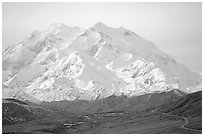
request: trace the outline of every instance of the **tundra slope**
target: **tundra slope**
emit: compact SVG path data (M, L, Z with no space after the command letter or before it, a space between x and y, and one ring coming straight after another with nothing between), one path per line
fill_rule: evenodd
M119 96L124 95L128 97L158 92L167 92L173 89L180 89L187 93L193 92L201 89L201 83L202 77L197 73L189 69L185 66L176 62L173 58L159 50L156 46L133 32L123 28L111 28L99 22L92 27L84 30L78 27L68 27L63 24L52 24L46 29L34 32L26 39L14 47L4 50L3 55L3 98L15 98L21 100L27 99L34 102L46 101L50 102L55 101L69 100L71 101L79 99L84 100L98 100L113 95Z

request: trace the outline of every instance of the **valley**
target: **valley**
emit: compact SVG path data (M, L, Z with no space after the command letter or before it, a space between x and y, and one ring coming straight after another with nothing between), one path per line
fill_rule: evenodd
M196 130L195 126L190 126L195 129L188 129L181 126L185 125L189 125L183 119L177 116L172 116L165 114L159 113L155 113L150 110L139 112L119 112L99 113L79 116L75 116L66 118L59 118L53 119L53 118L31 121L16 125L10 125L3 127L3 133L60 133L89 134L93 133L102 134L110 134L135 133L139 134L146 133L174 133L176 134L181 133L185 134L186 133L201 133L201 130ZM195 122L190 122L193 123Z

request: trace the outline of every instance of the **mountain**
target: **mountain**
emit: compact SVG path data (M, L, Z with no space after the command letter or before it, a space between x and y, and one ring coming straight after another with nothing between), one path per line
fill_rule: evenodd
M114 28L107 26L100 22L85 30L78 27L69 27L63 24L57 23L51 25L47 28L39 31L35 31L22 42L14 47L3 50L2 64L3 68L2 77L3 91L2 98L15 98L21 100L28 100L39 103L43 101L49 102L58 101L91 101L103 99L112 96L123 96L127 97L138 96L146 94L168 92L174 89L179 89L186 93L189 93L201 90L201 75L189 69L185 66L178 63L168 55L160 50L152 43L144 39L133 32L122 27L118 28Z

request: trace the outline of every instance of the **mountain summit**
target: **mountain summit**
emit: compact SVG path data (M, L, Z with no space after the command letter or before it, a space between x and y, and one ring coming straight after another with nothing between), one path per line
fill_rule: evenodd
M87 100L93 100L105 98L112 95L125 95L128 97L157 92L167 92L173 89L179 89L187 93L189 93L200 90L202 77L198 74L192 71L185 66L178 63L168 55L160 50L153 44L131 31L121 28L111 28L99 22L86 30L77 27L69 27L63 24L58 23L50 25L47 29L31 33L31 35L15 47L4 50L3 55L3 81L3 98L7 98L28 99L32 101L49 101L74 100L78 99Z

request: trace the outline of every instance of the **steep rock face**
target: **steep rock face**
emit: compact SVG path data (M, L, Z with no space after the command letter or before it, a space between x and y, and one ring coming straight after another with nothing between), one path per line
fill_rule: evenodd
M169 56L161 51L154 45L132 32L123 28L111 28L101 23L97 23L92 27L86 30L83 30L77 27L68 27L62 24L55 24L51 25L45 30L33 32L28 38L14 48L5 50L3 53L3 98L12 97L22 99L32 99L36 101L50 101L73 100L79 99L86 100L94 100L109 97L107 96L116 95L135 96L149 93L169 91L173 89L180 89L188 93L201 88L201 81L202 79L200 75L190 70L183 65L179 64Z

